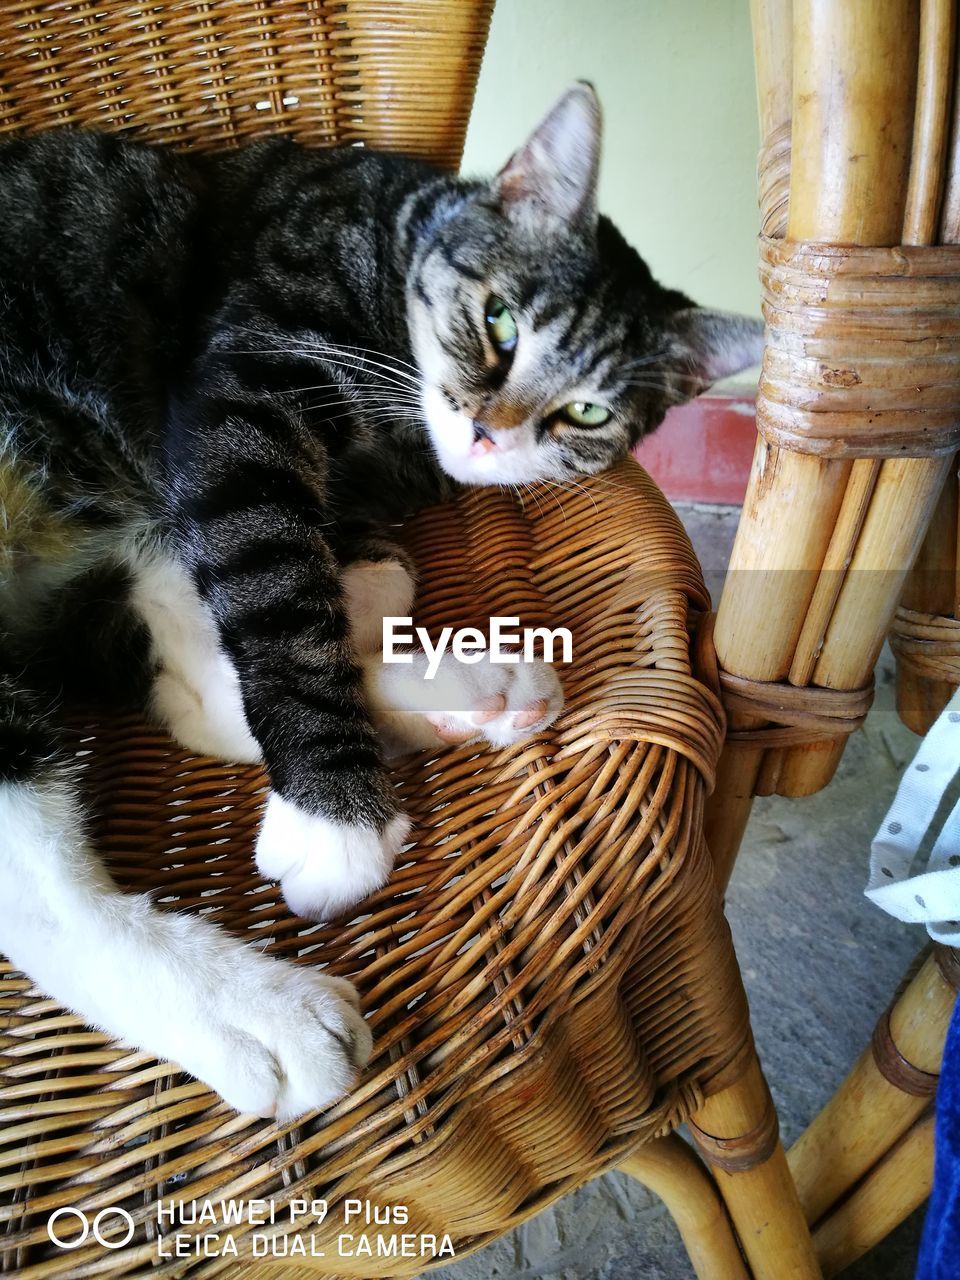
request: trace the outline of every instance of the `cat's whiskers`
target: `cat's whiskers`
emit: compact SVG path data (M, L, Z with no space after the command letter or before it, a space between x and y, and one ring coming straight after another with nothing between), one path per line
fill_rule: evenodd
M607 472L600 472L591 476L591 486L599 488L603 488L617 492L630 493L631 491L628 487L617 483Z
M698 387L703 385L703 378L693 374L686 374L679 371L673 371L658 379L646 377L623 379L623 385L634 387L656 389L675 389L678 384L687 383Z
M553 500L560 511L565 523L567 515L565 508L554 490L554 483L544 477L533 483L546 486L546 492Z
M656 352L635 359L624 363L619 366L619 372L626 372L632 369L650 365L667 358L669 354L668 349L664 348Z
M331 416L331 421L348 416L352 409L366 413L385 411L408 416L422 421L423 413L419 403L412 401L405 401L395 398L342 396L335 399L308 402L308 407L314 411L320 411L325 408L334 409L340 408L342 412Z
M382 381L399 381L398 385L405 385L419 390L424 386L423 379L370 358L360 356L354 357L347 353L332 351L320 353L320 358L330 365L367 374ZM383 374L393 375L387 379Z
M593 495L585 484L571 477L563 481L557 482L561 488L565 489L569 492L575 493L579 492L589 499L594 509L595 513L599 515L599 508Z
M383 353L370 351L362 348L353 348L331 343L325 343L308 349L310 354L331 364L363 371L381 370L414 386L420 387L424 384L419 370L407 371L413 367L403 368L394 363L392 357L386 357Z
M543 518L543 509L535 492L529 482L517 482L510 486L516 491L521 503L521 509L524 510L523 497L524 494L528 494L536 504L540 517Z
M356 406L352 409L348 406L338 413L328 413L323 405L306 405L306 412L323 415L324 422L330 424L350 418L360 418L375 425L409 425L422 426L422 416L409 411L388 406L378 408L374 406Z
M327 391L342 398L348 397L357 398L375 396L379 394L386 394L375 387L349 382L344 384L313 384L305 386L293 386L278 394L284 395L291 394L307 393L317 391ZM404 388L394 389L390 387L389 394L401 400L412 403L419 403L419 398Z
M345 388L364 387L365 383L359 383L355 380L357 375L363 375L372 383L379 386L390 388L398 393L402 392L412 394L420 390L419 385L415 385L392 378L383 373L359 364L353 364L343 360L325 356L324 363L336 370L341 371L346 375L343 384L338 384Z
M418 376L419 371L416 365L399 357L393 356L388 356L380 350L351 344L335 344L320 338L312 349L322 352L332 350L364 354L391 361L398 371L403 368ZM246 326L238 326L239 331L255 336L268 336ZM285 350L290 348L281 348Z
M231 349L231 354L243 355L286 356L306 357L317 360L352 375L361 373L381 384L412 392L421 390L424 384L422 379L392 365L361 356L353 356L348 352L340 352L336 347L302 349L291 345L277 348ZM353 386L352 379L348 379L348 384Z
M358 353L362 356L368 356L387 360L398 372L407 371L417 379L421 377L419 368L414 364L399 357L388 355L375 349L368 348L346 344L334 344L326 343L326 349L334 349L347 352Z

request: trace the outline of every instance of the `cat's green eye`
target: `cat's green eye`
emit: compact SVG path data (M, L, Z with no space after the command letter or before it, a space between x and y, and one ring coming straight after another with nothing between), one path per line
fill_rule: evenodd
M586 402L570 402L563 406L562 413L568 421L576 425L591 427L601 426L608 422L611 416L610 412L602 406Z
M485 307L485 320L488 334L493 347L501 354L511 354L517 345L518 335L518 326L511 312L501 298L491 295Z

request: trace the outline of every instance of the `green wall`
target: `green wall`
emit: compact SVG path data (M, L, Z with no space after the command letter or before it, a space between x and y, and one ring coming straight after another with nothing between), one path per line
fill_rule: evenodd
M479 174L495 171L568 83L582 77L596 86L605 112L605 141L599 204L617 223L664 283L684 290L698 303L755 313L759 311L755 240L757 225L755 170L758 139L748 1L734 0L497 0L464 158L464 172Z

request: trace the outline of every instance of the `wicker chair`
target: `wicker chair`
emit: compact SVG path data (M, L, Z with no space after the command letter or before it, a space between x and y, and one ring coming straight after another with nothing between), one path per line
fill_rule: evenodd
M743 991L701 826L724 729L706 632L700 632L701 679L691 667L691 634L708 601L691 548L669 506L635 463L587 485L561 503L526 510L492 491L422 514L407 532L424 577L418 619L430 627L516 613L527 623L573 623L576 661L565 671L567 710L554 730L511 751L481 753L471 747L407 759L396 776L416 825L416 843L387 886L338 927L319 927L288 915L275 887L258 881L250 856L265 780L256 769L231 768L187 754L136 719L80 715L71 730L97 812L96 835L120 883L156 887L169 907L197 910L274 954L355 977L360 987L377 1043L371 1064L351 1097L293 1127L236 1115L173 1065L141 1055L84 1027L6 966L0 981L0 1257L3 1271L25 1276L247 1274L264 1265L252 1257L250 1225L235 1228L240 1256L196 1256L191 1243L211 1228L199 1223L181 1226L187 1256L170 1257L168 1215L158 1238L157 1205L197 1199L272 1197L282 1213L293 1200L325 1198L331 1210L312 1238L326 1258L287 1259L283 1276L414 1275L423 1258L337 1256L345 1197L407 1207L407 1233L451 1234L458 1253L479 1247L585 1180L617 1164L659 1190L674 1211L698 1274L716 1280L748 1276L716 1187L729 1207L753 1276L778 1280L819 1274L778 1138L775 1116L751 1041ZM457 163L491 8L490 0L10 5L0 14L0 131L36 130L65 122L129 130L179 147L227 145L268 130L284 130L316 145L344 140L396 147L447 164ZM133 1238L109 1251L91 1238L73 1251L57 1250L46 1231L55 1209L71 1206L90 1216L115 1205L133 1216ZM717 1175L715 1183L674 1131L686 1119ZM116 1216L100 1230L111 1246L128 1234ZM278 1250L296 1228L281 1220L272 1229ZM381 1239L396 1237L396 1226L370 1228Z

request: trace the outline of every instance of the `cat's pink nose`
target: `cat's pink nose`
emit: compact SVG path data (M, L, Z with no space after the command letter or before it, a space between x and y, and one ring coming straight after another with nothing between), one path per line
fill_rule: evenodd
M475 421L473 425L473 443L470 450L471 456L480 456L495 451L498 447L487 428L481 424Z

